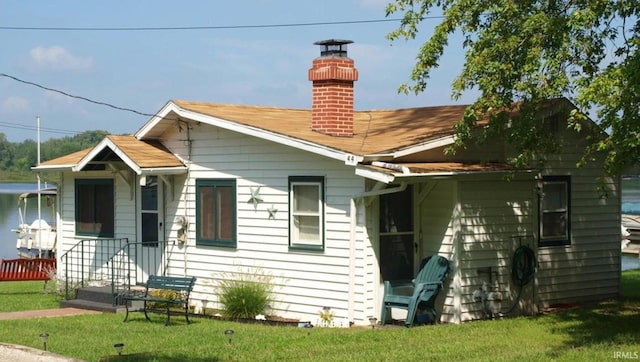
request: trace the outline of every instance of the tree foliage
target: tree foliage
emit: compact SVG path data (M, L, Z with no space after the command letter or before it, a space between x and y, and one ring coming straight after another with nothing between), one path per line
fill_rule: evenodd
M457 100L464 91L477 90L481 94L457 126L460 147L472 138L472 131L480 118L489 116L489 123L480 137L480 141L499 134L514 146L518 155L511 161L517 166L526 166L557 146L536 118L537 111L550 99L566 97L580 109L595 114L595 120L606 133L604 137L592 138L590 147L586 149L582 162L587 162L597 151L605 154L605 173L622 174L626 167L636 164L640 158L640 73L638 0L396 0L386 7L387 16L397 13L403 14L401 25L387 36L390 40L415 39L422 30L421 22L442 16L434 31L421 47L409 82L401 86L401 91L419 93L425 90L450 41L459 39L465 52L465 64L452 85L452 97ZM567 126L579 131L585 115L574 111L567 120ZM525 106L510 123L508 111L514 103Z
M30 175L30 167L37 165L37 143L31 139L16 143L9 142L6 138L5 134L0 133L0 170L26 175ZM41 143L40 149L41 161L42 162L97 145L109 132L98 130L87 131L77 135L64 137L59 139L50 139Z

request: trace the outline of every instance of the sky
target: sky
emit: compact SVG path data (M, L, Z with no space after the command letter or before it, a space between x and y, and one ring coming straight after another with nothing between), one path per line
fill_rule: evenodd
M348 56L354 61L360 77L355 86L355 110L404 108L474 102L473 94L466 94L455 102L451 97L451 83L462 67L463 51L448 48L426 91L418 95L398 94L398 87L408 80L420 47L438 23L438 19L426 19L416 40L391 42L384 36L399 26L398 21L345 24L295 25L392 19L400 19L400 13L385 18L386 0L255 0L233 1L183 0L109 0L34 0L28 1L0 0L0 113L0 130L11 143L37 139L37 115L40 119L40 139L60 138L91 130L104 130L114 134L133 134L171 99L182 100L308 109L311 105L311 83L308 79L308 70L320 51L315 41L329 39L345 39L354 41L348 47ZM207 27L209 29L129 30L133 28L184 28ZM268 28L262 25L288 25Z

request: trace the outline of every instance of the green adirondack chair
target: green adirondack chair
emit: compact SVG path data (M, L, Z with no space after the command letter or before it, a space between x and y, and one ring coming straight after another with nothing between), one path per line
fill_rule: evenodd
M449 271L449 261L442 256L434 255L423 260L422 266L410 285L394 285L392 281L384 281L384 296L382 308L381 323L384 325L387 320L387 315L391 315L391 308L407 309L407 317L405 321L405 327L411 327L414 323L418 309L429 311L433 316L433 323L439 319L434 304L438 294L443 287L443 283Z

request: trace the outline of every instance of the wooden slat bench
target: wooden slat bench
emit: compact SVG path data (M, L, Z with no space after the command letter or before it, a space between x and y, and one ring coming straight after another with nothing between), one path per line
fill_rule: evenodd
M148 279L145 285L145 289L144 294L140 294L132 293L123 295L122 299L125 303L126 311L124 322L128 321L129 311L129 302L136 301L144 301L143 311L146 319L150 320L148 313L148 303L156 303L165 304L167 313L165 325L169 325L170 319L170 305L184 305L185 318L187 323L190 323L188 314L189 302L189 296L195 284L196 277L183 277L157 276L151 275ZM153 293L154 290L159 291L172 291L176 292L171 298L159 296Z
M36 281L41 280L47 282L55 274L56 266L56 259L52 258L40 258L26 259L21 258L17 259L2 259L0 265L0 282L5 281Z

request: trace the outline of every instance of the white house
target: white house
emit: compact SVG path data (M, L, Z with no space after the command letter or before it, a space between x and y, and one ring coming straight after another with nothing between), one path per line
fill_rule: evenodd
M122 238L149 243L150 249L159 241L168 241L172 251L161 254L164 274L197 276L193 305L219 308L215 285L222 273L233 273L242 268L256 268L272 275L277 285L273 314L315 322L322 307L332 308L336 325L369 325L369 316L380 317L383 280L411 279L424 257L438 253L450 260L451 271L437 305L443 322L457 323L486 317L485 303L473 299L483 285L502 296L498 311L509 315L530 314L554 304L583 302L619 296L620 288L620 180L604 178L608 198L596 189L603 169L597 160L580 169L575 166L586 144L580 135L559 126L561 118L575 106L563 99L554 101L540 119L565 142L560 154L552 155L544 170L513 170L507 163L509 149L500 141L482 148L473 146L449 156L442 151L454 142L453 124L462 117L466 106L447 106L406 109L355 111L353 104L354 83L359 75L346 51L347 41L320 41L321 55L314 60L308 75L313 93L311 109L293 109L171 100L132 136L109 136L93 148L42 163L34 171L61 173L58 231L59 257L81 240ZM521 244L532 248L537 260L535 275L520 286L514 280L513 253Z

